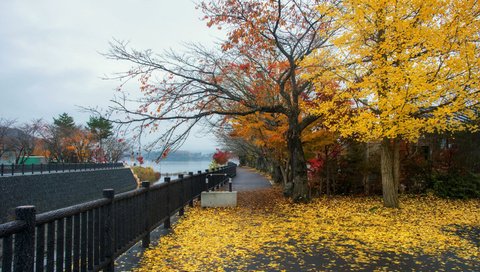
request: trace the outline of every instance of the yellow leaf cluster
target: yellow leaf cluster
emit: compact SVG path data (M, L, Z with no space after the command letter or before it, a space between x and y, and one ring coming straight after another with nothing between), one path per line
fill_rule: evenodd
M317 91L333 98L318 101L316 106L309 109L312 113L320 114L324 116L329 127L340 132L344 136L355 136L364 141L370 141L385 138L400 138L415 141L424 133L473 129L478 129L474 125L464 122L465 119L478 119L477 105L480 101L479 79L480 59L480 4L473 0L383 0L347 0L336 6L322 5L318 10L335 17L337 33L332 40L332 46L317 51L302 63L306 70L305 77L316 83ZM338 81L338 88L330 88L324 82Z
M280 191L272 188L264 191L239 193L240 206L236 208L203 209L198 207L189 210L184 218L174 226L174 232L166 237L162 237L158 246L147 250L137 271L253 271L280 271L291 270L287 260L293 258L295 267L303 271L338 270L338 257L344 264L342 270L363 270L373 263L400 264L404 256L410 256L415 260L415 264L409 264L412 269L427 271L431 261L443 262L446 254L456 255L462 264L472 267L480 264L480 245L471 239L466 239L456 233L460 227L468 232L480 228L480 204L479 200L463 201L446 200L433 197L403 197L401 209L394 210L383 207L377 197L337 197L316 199L309 204L294 204L282 197ZM304 260L309 257L322 258L321 267L313 265ZM420 255L424 255L430 258L414 258ZM378 266L379 270L389 268Z

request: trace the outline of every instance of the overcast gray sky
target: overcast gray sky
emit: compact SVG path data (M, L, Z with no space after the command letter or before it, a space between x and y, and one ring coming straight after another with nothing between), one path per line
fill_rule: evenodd
M49 122L61 113L66 112L72 116L79 125L88 121L89 114L79 110L77 105L106 107L113 95L119 81L107 81L100 79L105 75L125 71L128 67L117 62L105 59L99 52L107 52L108 42L115 38L121 40L128 40L133 47L140 49L152 49L157 52L171 48L182 51L182 42L199 42L205 44L213 44L222 34L209 28L200 19L202 15L191 0L75 0L0 0L0 117L26 122L32 119L41 118ZM212 137L199 132L193 134L182 149L194 149L200 151L213 151L217 146Z

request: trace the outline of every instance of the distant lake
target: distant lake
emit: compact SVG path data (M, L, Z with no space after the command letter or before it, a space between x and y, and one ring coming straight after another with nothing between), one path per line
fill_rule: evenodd
M146 160L143 165L144 167L150 166L156 171L160 172L162 176L177 175L175 174L182 173L187 174L188 172L192 172L197 173L200 169L203 173L207 168L208 170L211 160L189 161L162 161L158 164L153 161Z

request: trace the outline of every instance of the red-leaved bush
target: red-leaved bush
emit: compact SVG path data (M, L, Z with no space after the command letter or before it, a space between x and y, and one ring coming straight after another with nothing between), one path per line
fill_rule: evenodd
M213 155L212 157L213 159L217 164L222 165L226 164L230 158L230 153L227 151L223 151L219 149L216 149L216 151Z

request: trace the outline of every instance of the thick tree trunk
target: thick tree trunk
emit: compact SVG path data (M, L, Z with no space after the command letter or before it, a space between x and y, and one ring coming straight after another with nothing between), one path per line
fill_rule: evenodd
M309 200L308 188L307 171L306 163L302 144L301 139L301 134L297 116L289 119L289 125L287 141L288 141L288 147L290 154L291 170L293 185L293 192L292 197L294 201L299 202L304 202Z
M282 166L277 163L272 162L272 178L274 182L274 183L279 184L283 184L283 179Z
M283 185L287 184L288 180L288 162L287 165L282 165L282 163L279 167L279 168L281 172L282 177L282 181Z
M398 193L399 192L400 184L400 141L396 139L393 143L393 152L394 150L393 157L393 168L395 187Z
M370 172L368 169L369 160L370 156L369 144L367 143L365 143L365 149L363 166L362 172L362 183L364 187L364 193L365 195L369 195L370 193L370 185L369 178Z
M328 154L328 146L325 146L324 148L324 152L325 162L324 164L326 176L326 192L327 196L331 196L331 181L330 168Z
M399 206L398 194L399 178L400 167L399 164L399 144L397 140L383 139L381 143L381 163L382 185L383 196L384 202L384 206L389 207L398 208Z

